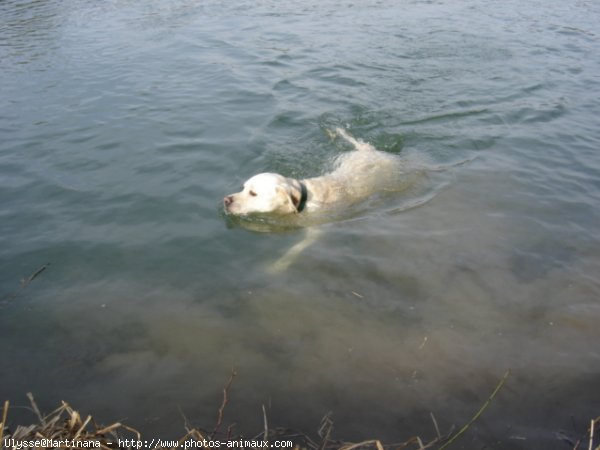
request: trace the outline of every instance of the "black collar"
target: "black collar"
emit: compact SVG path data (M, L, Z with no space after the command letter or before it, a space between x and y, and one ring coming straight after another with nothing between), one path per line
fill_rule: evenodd
M307 189L305 183L304 183L300 181L301 193L301 198L299 204L298 202L297 210L300 214L305 208L307 200L308 194Z

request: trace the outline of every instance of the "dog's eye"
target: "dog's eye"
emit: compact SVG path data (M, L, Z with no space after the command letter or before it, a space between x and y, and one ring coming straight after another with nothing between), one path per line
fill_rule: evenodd
M251 190L249 192L250 196L257 196L257 193Z

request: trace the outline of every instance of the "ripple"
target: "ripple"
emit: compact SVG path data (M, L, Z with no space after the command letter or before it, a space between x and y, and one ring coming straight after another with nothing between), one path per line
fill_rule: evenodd
M536 108L529 107L525 107L511 112L506 115L506 119L508 123L542 123L554 121L566 114L567 110L565 106L561 104L555 104L557 105L540 106Z
M490 111L486 109L473 109L475 110L458 111L446 112L439 114L432 115L412 120L402 122L403 125L409 125L424 124L432 122L437 122L456 121L462 118L486 114Z

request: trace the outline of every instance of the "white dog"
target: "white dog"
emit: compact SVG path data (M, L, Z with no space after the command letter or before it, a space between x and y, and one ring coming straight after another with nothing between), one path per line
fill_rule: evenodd
M372 145L353 138L343 129L337 127L336 132L354 146L355 151L342 154L337 160L333 171L323 176L301 180L290 178L274 173L262 173L254 176L245 182L242 191L226 196L223 201L225 213L237 216L265 215L285 222L304 226L321 222L328 214L322 216L318 213L334 211L345 213L349 206L367 198L376 192L401 190L409 184L401 159L395 155L376 150ZM316 227L307 227L304 239L293 246L281 257L267 268L271 272L280 272L286 269L302 251L314 242L320 234L320 229Z
M326 208L345 207L365 199L375 192L387 190L396 190L402 167L398 156L376 150L372 145L353 138L343 129L337 127L336 132L352 144L356 150L342 155L338 159L334 171L322 176L303 180L290 178L274 173L262 173L254 176L245 182L242 191L226 196L223 201L225 213L242 216L256 214L263 214L283 216L312 213Z

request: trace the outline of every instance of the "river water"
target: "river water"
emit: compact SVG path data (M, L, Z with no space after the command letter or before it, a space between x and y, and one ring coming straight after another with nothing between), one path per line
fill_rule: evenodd
M547 449L568 447L600 412L600 212L600 3L592 1L377 0L236 1L6 1L0 2L0 296L0 394L14 405L27 405L26 392L33 392L43 410L50 411L63 399L103 422L121 420L156 437L183 435L182 411L192 425L212 428L228 376L235 371L224 422L251 436L262 429L264 404L271 424L314 432L324 414L332 411L334 438L402 441L412 436L435 437L432 412L442 432L463 424L482 406L507 369L513 372L484 414L452 448ZM256 172L271 171L302 178L323 174L347 145L330 139L328 131L338 126L383 150L427 167L411 189L377 198L352 216L318 225L320 237L279 274L267 267L304 237L305 229L260 233L226 220L220 200Z

